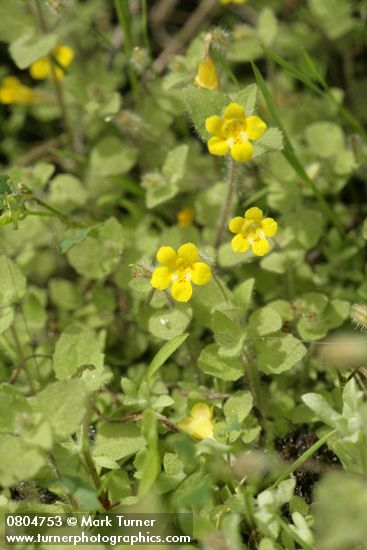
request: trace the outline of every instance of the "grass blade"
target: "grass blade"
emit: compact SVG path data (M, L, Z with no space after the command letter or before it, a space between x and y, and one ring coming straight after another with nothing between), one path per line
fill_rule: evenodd
M341 235L344 232L343 227L311 178L307 174L296 154L292 144L282 122L280 115L270 92L263 77L254 62L252 66L257 84L265 100L270 113L275 123L283 133L284 139L284 147L283 154L289 163L302 181L308 185L313 192L321 207L325 214Z

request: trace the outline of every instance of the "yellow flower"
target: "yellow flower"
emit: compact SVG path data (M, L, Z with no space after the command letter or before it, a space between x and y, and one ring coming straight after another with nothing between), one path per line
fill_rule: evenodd
M178 226L183 227L187 227L192 225L194 218L194 212L192 208L186 207L177 213L177 222Z
M220 3L224 5L226 5L230 3L241 4L243 4L247 2L247 0L220 0Z
M39 59L30 66L30 73L33 78L38 80L42 80L52 76L52 63L49 57L46 56ZM62 67L66 67L70 65L74 57L74 51L68 46L61 45L55 47L52 53L56 60ZM60 79L64 76L64 71L60 67L55 65L55 73L57 78Z
M263 214L262 210L256 207L252 207L245 212L244 217L237 216L232 219L229 224L229 228L232 233L236 233L236 235L232 240L232 248L234 252L246 252L251 245L253 253L257 256L263 256L270 251L270 244L266 237L273 237L277 231L277 222L271 218L267 218L263 219Z
M177 252L172 248L168 246L161 247L158 251L157 256L157 260L164 266L155 268L151 278L151 284L153 288L164 290L168 288L172 285L171 292L174 299L181 302L185 302L189 301L192 295L192 284L201 285L208 283L211 278L211 269L206 263L199 261L199 253L197 247L191 243L187 243L179 247Z
M7 104L30 104L37 100L38 95L35 91L21 83L18 78L12 76L8 76L3 79L0 89L0 103Z
M210 57L206 57L200 62L197 75L194 82L195 86L202 88L211 89L218 89L219 85L216 69L214 63Z
M250 160L253 154L253 146L250 141L258 140L263 134L267 127L266 123L258 116L252 116L246 117L244 107L236 103L230 103L224 110L223 117L217 116L208 117L205 124L207 132L214 135L208 140L208 149L211 154L221 156L226 155L229 151L235 161L244 162Z
M204 403L198 403L192 408L190 416L185 417L178 423L178 427L193 438L198 439L213 438L214 433L213 428L213 409Z

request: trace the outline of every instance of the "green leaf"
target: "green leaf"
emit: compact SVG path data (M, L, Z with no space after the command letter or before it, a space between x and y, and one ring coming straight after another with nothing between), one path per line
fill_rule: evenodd
M323 550L344 550L348 548L364 548L367 537L367 525L365 512L367 508L367 490L365 482L362 476L353 476L341 471L337 472L327 473L316 487L316 493L312 507L314 512L316 540L318 541L318 547Z
M14 303L19 301L25 293L26 289L26 280L19 268L14 262L5 255L0 255L0 271L1 275L0 280L0 305L3 307L9 306Z
M60 249L62 253L65 253L75 245L85 240L89 233L96 226L93 226L88 228L82 229L76 233L65 239L60 243Z
M205 373L220 379L228 381L237 381L244 373L244 368L240 360L221 356L219 352L220 348L217 344L212 344L205 347L201 352L198 361L199 368Z
M27 34L22 35L13 42L11 44L9 48L10 55L19 69L26 69L33 63L39 59L49 54L56 45L58 38L56 34L48 34L41 37L38 35Z
M281 131L278 128L272 127L267 129L267 130L260 139L253 143L254 147L253 158L255 158L263 154L283 150L283 136Z
M314 393L309 393L302 396L302 401L313 411L317 418L317 419L321 420L326 424L334 428L335 428L339 420L340 416L329 404L324 397L318 394Z
M150 332L155 336L164 340L171 340L175 337L182 334L188 326L192 317L192 312L191 308L184 308L186 309L165 310L161 310L153 314L149 319L148 327Z
M47 455L42 449L31 446L19 437L10 435L0 435L0 456L2 457L0 463L0 484L4 486L11 486L18 482L23 482L27 480L32 479L47 462Z
M101 425L97 433L95 445L93 452L93 457L104 456L112 460L116 461L130 457L146 446L146 442L143 436L140 435L140 430L134 423L122 424L107 424L109 423Z
M179 348L188 337L188 332L183 334L179 335L167 342L163 346L154 357L149 366L146 373L145 378L148 382L151 382L154 375L174 352Z
M257 358L256 362L258 369L267 374L279 374L290 369L302 360L302 358L306 355L307 351L304 345L292 335L289 334L285 336L275 336L274 340L264 341L257 344Z
M189 149L187 145L181 145L171 150L167 155L162 170L164 176L169 179L171 184L175 184L179 182L183 177L185 173L186 163Z
M248 309L252 302L253 295L255 282L255 278L250 278L237 286L234 290L234 295L235 303L239 305L245 311Z
M34 24L33 19L21 0L1 0L0 5L0 31L1 41L10 42L16 39L17 37L26 35L33 28Z
M88 235L79 234L81 239L76 245L74 242L72 247L68 249L67 256L72 267L80 274L89 279L102 279L111 273L117 266L121 258L121 254L124 247L124 235L122 227L115 218L109 218L107 221L97 227L93 232Z
M179 187L175 183L167 182L163 182L147 189L146 196L146 204L149 209L155 208L155 207L168 201L175 197L179 191Z
M138 496L141 497L149 492L158 476L160 472L161 466L160 456L158 446L158 430L156 414L151 410L147 409L144 413L144 416L142 426L142 432L147 442L148 448L142 469L142 473L138 492Z
M257 309L250 317L247 329L249 337L263 336L269 334L276 332L282 327L282 321L281 317L277 311L270 306L265 306L265 307Z
M135 149L126 143L117 138L112 136L109 136L102 139L93 149L91 153L91 166L96 176L104 177L128 173L127 172L135 165L137 158L137 153Z
M205 128L205 122L206 118L215 115L221 116L224 109L229 102L227 96L217 91L200 88L195 88L194 86L190 86L184 90L183 95L190 117L194 125L196 130L201 138L206 141L209 136Z
M45 420L49 421L56 436L64 439L76 432L81 423L86 411L86 403L87 394L84 383L78 379L73 380L62 381L50 384L43 390L34 397L30 398L29 402L35 412L41 413Z
M81 292L76 285L69 281L65 279L52 279L49 284L49 291L52 302L59 308L67 311L76 309L82 306L83 302L83 298Z
M249 391L240 391L242 392L237 392L228 399L224 405L223 409L227 422L229 422L235 418L236 418L240 424L249 414L252 408L253 404L253 397Z
M292 214L286 217L285 223L290 234L294 240L307 250L314 247L319 240L323 232L324 224L323 214L317 210L304 208L303 209ZM309 223L311 219L313 223Z
M278 22L275 14L272 8L267 7L262 9L259 15L257 25L258 34L261 40L266 46L270 46L274 41L278 33Z
M27 399L14 387L7 384L1 384L0 389L0 433L13 433L17 432L17 423L20 419L20 415L29 415L32 411Z
M325 159L338 155L345 147L344 140L344 135L339 125L331 122L323 121L318 121L308 126L305 131L305 135L308 146L313 154L320 158Z
M92 366L97 369L103 369L104 355L99 341L96 337L93 331L84 327L77 325L69 327L62 333L57 342L55 347L55 351L53 355L53 366L56 377L60 380L68 379L78 372L81 367L88 367Z
M87 200L88 193L81 183L75 176L68 174L59 174L50 182L50 188L49 203L53 206L65 212L70 212L75 208L84 206Z
M230 99L234 102L244 106L246 115L247 116L254 114L256 111L257 102L258 98L258 89L256 84L251 84L244 89L236 93L230 94Z
M0 334L2 334L12 323L14 319L14 312L13 307L0 307Z
M10 183L10 178L6 175L0 175L0 208L1 206L1 202L5 193L10 193L11 191L11 189L8 183L9 181Z
M217 310L213 313L212 320L212 328L216 342L221 346L225 348L239 348L243 339L244 335L244 331L227 315L221 311Z

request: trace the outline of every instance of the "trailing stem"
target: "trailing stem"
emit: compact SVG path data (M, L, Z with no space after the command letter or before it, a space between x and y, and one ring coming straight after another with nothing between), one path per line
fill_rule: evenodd
M228 182L227 193L225 201L221 215L220 222L217 234L215 241L215 247L217 251L222 242L227 222L231 212L232 205L237 176L237 166L234 160L231 158L228 165Z
M265 420L265 417L262 411L260 403L260 391L259 387L260 385L258 373L252 358L248 352L246 348L244 348L242 354L242 361L244 365L245 369L245 373L249 386L251 392L254 400L254 403L262 419Z
M64 95L62 85L56 74L55 63L53 58L51 54L48 57L50 63L51 69L51 78L53 83L58 104L60 109L63 122L64 130L68 140L70 148L73 149L74 145L73 135L69 124L68 115L66 104L64 99ZM40 0L35 0L35 5L38 22L41 30L43 34L47 34L48 30L46 22L43 14L41 5Z
M85 417L83 423L83 432L82 449L82 453L84 460L86 468L92 480L96 490L98 494L98 498L105 510L110 510L112 507L110 502L108 496L107 492L102 489L102 483L91 454L90 449L88 433L89 429L87 416Z

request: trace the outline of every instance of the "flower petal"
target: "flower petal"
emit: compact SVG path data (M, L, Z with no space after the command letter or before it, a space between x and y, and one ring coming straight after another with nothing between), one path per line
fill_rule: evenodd
M267 254L270 250L270 246L269 242L265 239L261 239L257 241L254 241L252 245L252 249L253 253L257 256L263 256Z
M219 136L223 125L223 120L221 117L217 116L211 116L206 119L205 124L206 129L208 133L216 135Z
M267 237L272 237L276 234L277 230L277 223L274 219L270 218L266 218L260 223L262 223L262 227L264 232Z
M157 253L157 260L162 264L166 266L171 267L175 266L177 255L176 251L171 247L167 246L163 246L165 247L160 247Z
M178 423L178 427L183 431L192 437L199 440L207 438L213 438L214 433L213 430L213 425L211 421L206 419L198 420L191 417L185 417Z
M233 233L240 233L243 227L244 223L244 218L240 216L235 216L237 217L232 218L229 223L229 230Z
M249 139L254 140L258 140L264 133L267 128L267 124L258 116L250 116L246 118L246 132Z
M226 140L219 137L211 137L208 141L208 149L211 154L219 156L223 156L228 152L229 148L229 147Z
M179 247L177 254L178 254L178 257L183 259L187 261L188 263L193 264L198 260L199 256L199 252L197 248L194 244L189 242Z
M231 154L234 160L239 162L243 162L247 161L252 158L253 152L253 148L252 144L248 141L243 141L242 143L233 145L231 148Z
M192 295L192 286L190 281L183 280L181 281L177 281L173 283L171 291L172 295L174 299L180 302L185 302L189 301Z
M249 244L247 240L240 234L238 234L231 240L232 250L235 252L239 252L243 253L247 251L249 248Z
M63 67L67 67L72 61L74 57L74 53L73 49L68 46L60 46L56 48L55 52L55 56L57 60Z
M151 283L152 287L157 289L164 290L168 288L170 286L171 282L171 276L170 271L168 267L159 267L154 270L154 271L151 278Z
M199 65L198 72L194 84L198 87L209 89L218 89L219 85L218 79L215 66L211 58L207 57L208 58L202 60Z
M41 80L45 79L49 76L51 67L50 62L47 57L42 57L31 65L29 69L31 75L33 79Z
M212 276L210 267L205 263L203 262L197 262L193 264L193 269L191 273L191 279L194 284L199 285L204 285L208 283Z
M194 405L191 411L191 415L193 418L202 419L206 419L210 420L213 416L213 408L204 403L196 403L198 404Z
M246 211L245 214L245 219L247 220L251 220L259 222L262 220L263 213L261 209L257 207L252 207Z
M223 114L226 119L239 118L241 118L245 116L245 110L243 106L236 103L230 103L224 110Z

